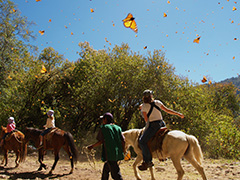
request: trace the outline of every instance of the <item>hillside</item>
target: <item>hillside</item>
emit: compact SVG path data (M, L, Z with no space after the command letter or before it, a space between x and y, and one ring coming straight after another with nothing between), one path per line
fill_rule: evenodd
M219 83L230 83L231 82L239 89L237 93L240 94L240 74L238 77L234 77L227 79L224 80Z

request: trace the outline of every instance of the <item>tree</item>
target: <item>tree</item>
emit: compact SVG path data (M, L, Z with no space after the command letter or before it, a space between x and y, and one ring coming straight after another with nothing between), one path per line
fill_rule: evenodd
M18 94L18 88L22 83L24 74L27 70L28 64L31 60L32 56L29 50L33 47L25 43L30 39L28 38L33 38L32 31L29 30L30 24L25 17L21 17L19 12L16 6L13 2L6 0L1 0L0 3L0 107L2 111L1 116L1 120L7 119L10 114L15 115L18 108L16 108L16 101L20 102L21 97Z
M16 59L20 60L24 59L24 57L28 52L27 45L23 42L29 40L29 38L33 38L32 31L29 30L31 23L29 23L25 17L21 17L20 13L14 3L8 0L4 0L0 1L0 60L1 58L0 65L0 90L5 85L6 85L5 81L9 75L12 71L13 66L14 67Z

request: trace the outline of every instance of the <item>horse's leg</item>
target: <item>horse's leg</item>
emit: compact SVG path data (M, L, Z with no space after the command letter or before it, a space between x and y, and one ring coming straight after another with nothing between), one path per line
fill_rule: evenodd
M134 173L137 180L141 180L141 176L139 174L137 170L137 165L143 160L142 155L140 155L138 154L133 165Z
M207 180L203 167L198 163L192 155L192 153L186 153L188 154L183 157L188 161L195 167L202 177L203 180Z
M43 162L44 150L43 149L39 149L38 154L38 160L40 164L40 168L39 166L38 171L41 171L43 167L45 170L47 168L45 164Z
M178 176L178 179L176 180L182 180L184 173L184 171L181 165L181 161L180 163L181 158L177 156L175 157L171 157L171 159L175 168L176 168Z
M7 166L8 162L8 150L5 150L4 152L4 156L5 162L4 166Z
M4 156L1 164L3 165L5 161L5 157Z
M64 149L67 153L71 162L71 169L69 173L70 174L74 173L73 172L74 166L73 160L72 153L71 153L68 145L66 145L65 144Z
M153 169L154 171L154 167L149 167L150 175L151 173L152 180L155 180L154 174Z
M20 151L18 150L15 151L16 157L15 162L16 166L14 167L18 167L19 165L19 161Z
M50 171L49 170L49 174L53 174L52 173L54 170L57 163L59 159L59 150L61 149L55 149L54 151L55 159L54 163Z

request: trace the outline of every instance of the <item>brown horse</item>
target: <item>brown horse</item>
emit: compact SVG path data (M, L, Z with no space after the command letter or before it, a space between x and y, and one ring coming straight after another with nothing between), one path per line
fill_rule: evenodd
M18 167L19 163L24 161L27 154L27 147L25 143L24 142L25 136L22 132L18 131L14 131L6 137L2 146L2 148L4 152L4 158L2 162L2 164L4 164L4 166L7 166L8 162L8 152L9 150L13 150L15 152L16 156L15 163L16 163L16 167ZM1 130L0 137L2 138L7 132L7 128L2 126L1 125ZM5 165L4 162L5 160Z
M71 163L71 166L70 175L73 171L74 166L74 162L77 162L78 154L77 148L76 148L72 134L70 132L66 132L62 130L58 129L57 129L53 132L51 132L51 135L47 134L45 135L49 139L43 141L43 145L45 145L37 151L39 151L39 155L38 160L40 164L40 166L38 169L38 171L42 170L42 168L46 169L46 165L43 162L43 157L46 150L52 150L54 151L55 159L54 163L49 173L51 175L59 159L59 152L62 147L64 148L64 149L67 153L70 159ZM40 139L39 137L42 132L43 131L38 129L32 128L28 128L28 127L25 129L26 141L27 142L31 140L35 143L35 147L39 148Z

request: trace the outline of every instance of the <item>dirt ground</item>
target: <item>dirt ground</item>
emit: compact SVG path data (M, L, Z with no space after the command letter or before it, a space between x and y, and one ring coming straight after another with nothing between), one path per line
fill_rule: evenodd
M67 158L62 155L52 175L49 175L48 173L53 163L53 155L49 151L45 157L44 162L48 165L48 169L38 172L37 170L39 166L37 159L37 153L35 152L28 155L25 162L21 163L19 167L15 168L15 155L10 153L9 156L9 163L7 167L0 165L0 179L10 179L14 180L31 179L46 179L87 180L96 180L101 179L101 172L103 164L100 160L92 161L88 161L85 155L81 155L80 160L75 166L73 174L69 174L70 168L70 161L66 159ZM240 180L240 161L220 159L221 160L204 159L203 164L206 175L209 180ZM176 171L172 164L171 159L164 162L159 162L156 160L154 161L155 167L155 176L157 180L172 180L177 179ZM129 160L131 161L121 161L120 167L122 175L125 180L133 180L135 179L133 171L132 166L134 159ZM185 174L183 178L185 180L200 180L201 178L197 171L185 160L183 160L182 163ZM140 173L143 180L151 180L149 171L145 171ZM0 159L4 158L1 154Z

